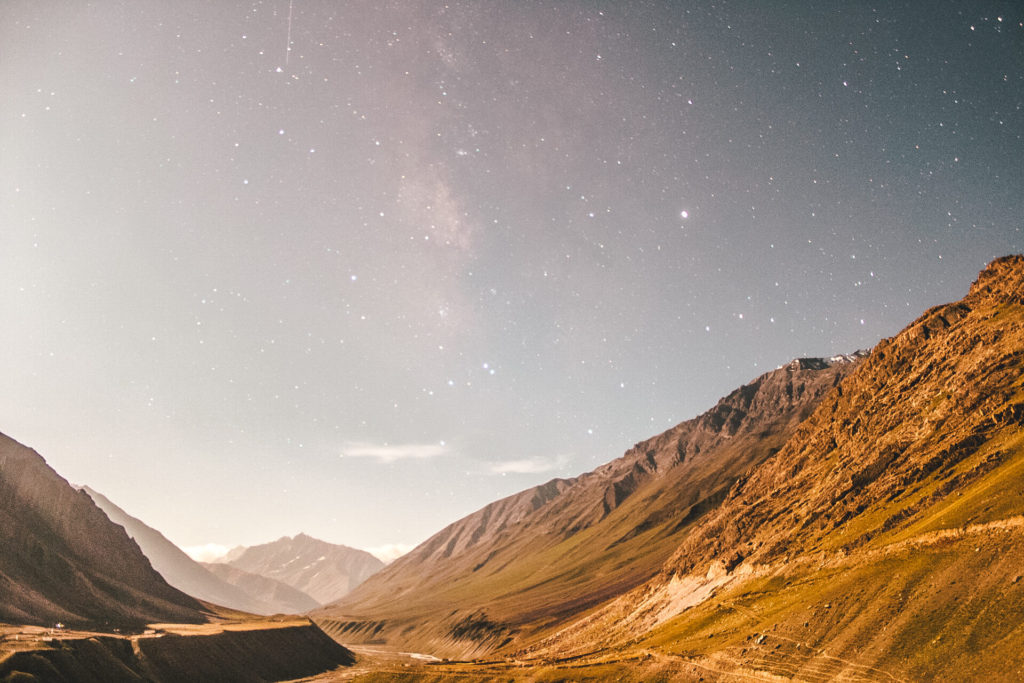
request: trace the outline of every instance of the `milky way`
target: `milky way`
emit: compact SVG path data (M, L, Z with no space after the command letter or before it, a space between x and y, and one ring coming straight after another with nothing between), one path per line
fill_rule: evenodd
M720 395L797 356L851 352L895 333L930 305L959 298L991 257L1024 250L1024 30L1019 3L911 3L499 2L144 2L6 2L0 9L0 345L0 430L36 448L69 480L90 485L182 545L255 543L299 532L362 547L415 542L491 500L557 476L573 476L621 454L632 444L710 407Z

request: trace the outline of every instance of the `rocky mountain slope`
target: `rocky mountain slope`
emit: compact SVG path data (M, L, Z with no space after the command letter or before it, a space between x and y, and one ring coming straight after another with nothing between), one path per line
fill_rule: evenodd
M820 400L860 363L861 354L825 359L800 359L758 378L722 399L713 409L631 449L619 459L572 480L557 479L492 504L451 525L384 569L345 599L315 613L320 626L345 642L382 642L460 657L479 655L545 631L653 577L686 536L691 525L719 505L742 475L777 451Z
M895 337L881 341L852 371L837 375L780 432L731 421L730 399L759 392L778 380L773 373L728 398L699 420L714 448L692 449L695 427L687 422L589 475L540 487L498 502L443 531L345 599L317 613L325 628L337 637L416 645L437 655L489 656L489 660L432 667L426 676L461 675L486 680L580 679L661 680L1020 680L1024 675L1024 419L1024 256L997 259L982 272L963 301L931 309ZM631 588L615 572L630 562L620 549L637 537L658 561L655 570ZM674 480L673 443L683 465L708 457L715 465ZM568 496L603 477L605 486L576 506ZM607 599L579 599L581 586L608 587ZM706 483L722 467L731 473L724 489ZM765 395L770 406L789 394L786 390ZM703 492L696 505L683 504L695 489ZM613 522L639 501L638 512Z
M228 565L240 570L279 581L310 596L320 604L325 604L342 597L382 568L385 564L368 552L322 541L302 534L292 537L284 537L270 543L233 550Z
M311 597L289 586L264 577L242 576L243 572L229 572L229 579L193 560L162 534L126 512L101 494L86 486L82 488L111 521L123 527L156 569L169 584L194 597L222 606L255 614L268 615L279 613L301 613L319 606Z
M881 342L857 371L830 394L781 449L739 482L717 508L697 523L656 577L563 630L523 655L562 658L585 652L653 647L720 672L755 672L820 679L856 675L866 679L1019 680L1024 666L1024 469L1024 256L999 259L984 270L963 301L931 309L897 336Z
M196 600L167 584L121 527L113 524L86 493L75 489L48 466L38 453L0 434L0 615L0 621L27 624L54 624L131 627L158 621L199 622L204 620L203 608Z

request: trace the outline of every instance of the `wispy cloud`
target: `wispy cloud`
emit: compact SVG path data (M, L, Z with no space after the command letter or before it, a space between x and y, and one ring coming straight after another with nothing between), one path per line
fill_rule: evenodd
M223 545L212 543L208 543L203 545L182 547L182 550L194 560L200 562L215 562L221 558L229 552L230 548Z
M391 543L375 547L365 548L365 550L385 563L389 563L406 554L416 546L412 544L396 543Z
M559 455L552 457L535 457L497 462L491 465L490 472L497 474L531 474L549 472L563 468L568 463L569 459L567 455Z
M344 446L340 455L344 457L363 458L372 458L387 463L408 459L427 459L445 455L449 452L447 447L444 443L418 444L374 444L362 442L348 444Z

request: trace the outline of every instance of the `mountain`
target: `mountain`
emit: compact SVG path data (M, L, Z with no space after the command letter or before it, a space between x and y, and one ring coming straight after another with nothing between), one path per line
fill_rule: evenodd
M51 625L58 621L70 625L136 627L151 622L204 622L204 608L193 598L167 584L123 528L112 523L85 492L78 491L51 469L39 454L0 433L0 617L0 622Z
M322 605L307 594L280 581L236 568L227 564L215 563L202 563L202 567L221 580L243 591L247 594L265 604L272 605L276 612L298 614L305 613Z
M742 670L756 660L766 671L798 676L813 670L870 670L915 680L1019 680L1024 666L1024 472L1024 256L994 260L980 275L963 301L932 308L897 336L881 341L860 368L831 394L780 451L751 472L685 539L656 578L556 635L535 652L564 655L633 641L639 633L708 658L719 671Z
M84 485L83 489L111 521L122 526L165 580L179 590L202 600L241 611L264 615L279 613L302 613L320 605L315 600L295 589L270 579L242 581L237 583L224 577L193 560L162 534L126 512L101 494Z
M231 567L279 581L305 593L321 604L325 604L345 595L383 567L383 562L367 552L345 546L328 543L302 534L291 538L285 537L269 543L245 548L239 553L237 548L230 553L235 558L226 563Z
M557 479L493 503L453 524L403 556L340 601L314 613L321 627L344 642L382 642L458 657L478 656L551 628L653 577L685 538L692 525L721 502L744 473L777 452L824 396L859 365L863 353L826 359L798 359L726 395L712 410L635 446L617 460L574 479Z
M648 680L744 679L857 680L1020 680L1024 669L1024 391L1024 256L994 260L979 276L964 300L931 309L893 338L881 341L866 358L842 364L796 362L741 388L704 415L638 446L617 461L573 480L557 480L498 502L450 526L343 599L314 614L323 627L337 637L411 647L437 655L491 657L487 662L445 665L450 673L516 677L531 668L549 678ZM643 552L625 551L638 538ZM801 382L785 382L787 371Z

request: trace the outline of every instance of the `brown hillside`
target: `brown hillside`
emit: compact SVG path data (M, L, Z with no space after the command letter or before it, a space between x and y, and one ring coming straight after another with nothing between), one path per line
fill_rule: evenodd
M721 400L712 410L634 447L619 459L575 479L555 480L496 502L449 526L377 574L343 600L315 613L319 625L343 642L380 642L459 656L479 655L550 629L588 609L649 579L671 555L692 525L719 504L743 473L778 450L815 405L859 363L860 355L830 359L802 359L764 375Z
M791 552L838 549L849 551L882 534L894 536L922 512L1005 463L1012 453L997 444L1000 436L1016 433L1024 422L1024 325L1020 315L1024 292L1024 258L1012 257L996 261L982 273L963 301L933 308L894 338L880 342L863 368L819 408L780 453L755 472L697 532L689 536L665 570L679 574L704 565L712 558L743 543L745 555L753 562L769 562ZM967 517L962 523L991 521L993 514ZM935 483L927 496L918 495L924 480Z
M530 657L563 657L577 653L651 647L723 673L759 672L817 680L856 675L864 679L1019 680L1024 666L1024 326L1024 256L1000 258L983 271L963 301L931 309L897 336L879 343L868 359L831 394L781 449L735 486L720 506L695 525L655 579L601 608L531 651Z
M51 469L36 452L0 434L0 616L0 621L29 624L107 625L136 626L155 621L203 622L202 605L166 583L120 526L113 524L84 491L77 491Z
M157 683L208 681L220 683L293 680L354 664L354 654L332 640L306 619L280 619L194 626L156 624L144 634L128 635L62 631L55 638L43 630L0 628L0 681L73 681L77 683L123 683L146 681Z

